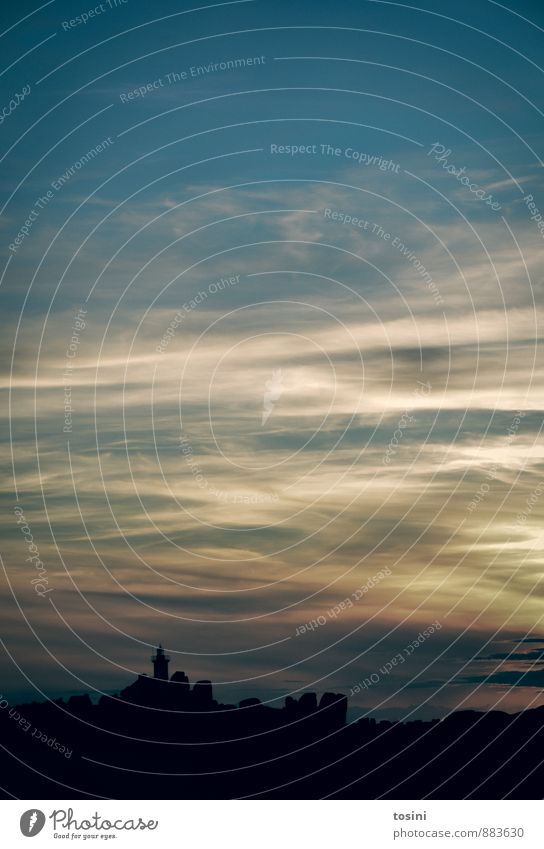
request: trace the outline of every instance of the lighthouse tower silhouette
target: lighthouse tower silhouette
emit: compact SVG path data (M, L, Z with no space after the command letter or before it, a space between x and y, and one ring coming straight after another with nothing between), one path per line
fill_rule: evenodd
M169 680L168 665L171 658L164 654L164 651L160 643L155 655L151 658L153 663L154 671L154 679Z

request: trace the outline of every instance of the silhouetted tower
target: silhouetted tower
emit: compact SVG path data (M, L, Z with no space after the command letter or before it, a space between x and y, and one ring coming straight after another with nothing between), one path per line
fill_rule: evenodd
M169 657L165 655L161 644L160 643L156 653L152 658L154 668L154 679L168 680L169 676L168 671L168 665L170 661Z

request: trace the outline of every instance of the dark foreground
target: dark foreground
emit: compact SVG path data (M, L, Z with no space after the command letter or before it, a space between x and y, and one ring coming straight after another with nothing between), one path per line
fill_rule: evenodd
M346 726L346 696L325 693L318 703L315 694L306 693L297 701L288 697L284 709L275 709L248 699L237 707L215 702L209 682L200 682L191 689L183 673L177 673L170 682L141 677L117 697L104 697L94 706L88 696L16 706L0 703L0 767L3 798L42 799L76 798L161 799L192 798L358 798L453 799L542 798L544 707L512 715L499 712L458 712L441 721L396 723L362 720Z

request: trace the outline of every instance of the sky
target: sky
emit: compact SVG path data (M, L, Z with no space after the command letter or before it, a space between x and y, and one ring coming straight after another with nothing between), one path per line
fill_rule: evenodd
M77 692L115 692L149 667L152 649L162 641L174 668L213 682L216 698L230 703L254 695L273 705L306 689L341 691L350 697L350 715L426 718L469 707L512 711L544 703L544 625L542 619L544 452L542 445L542 356L538 344L543 291L544 186L542 117L544 10L539 2L396 3L379 0L287 3L256 0L212 4L113 2L93 5L53 1L2 10L0 275L2 372L2 644L0 691L11 699L39 699Z

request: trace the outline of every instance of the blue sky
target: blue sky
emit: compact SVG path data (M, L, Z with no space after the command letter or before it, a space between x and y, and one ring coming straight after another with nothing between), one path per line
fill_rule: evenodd
M541 655L525 656L522 640L541 638L542 402L538 320L542 299L542 68L543 13L539 3L431 3L428 7L388 2L291 3L239 2L201 6L160 2L152 7L129 3L27 5L3 11L1 285L5 484L2 488L4 645L2 688L13 695L113 689L147 667L151 647L161 640L181 670L216 683L217 696L235 700L254 694L273 701L301 688L351 690L438 620L441 627L400 665L350 701L355 709L398 716L415 709L426 716L466 705L514 709L541 702ZM51 592L38 595L28 548L31 532ZM386 567L391 572L336 616L328 613ZM297 635L297 627L319 619L320 626Z

